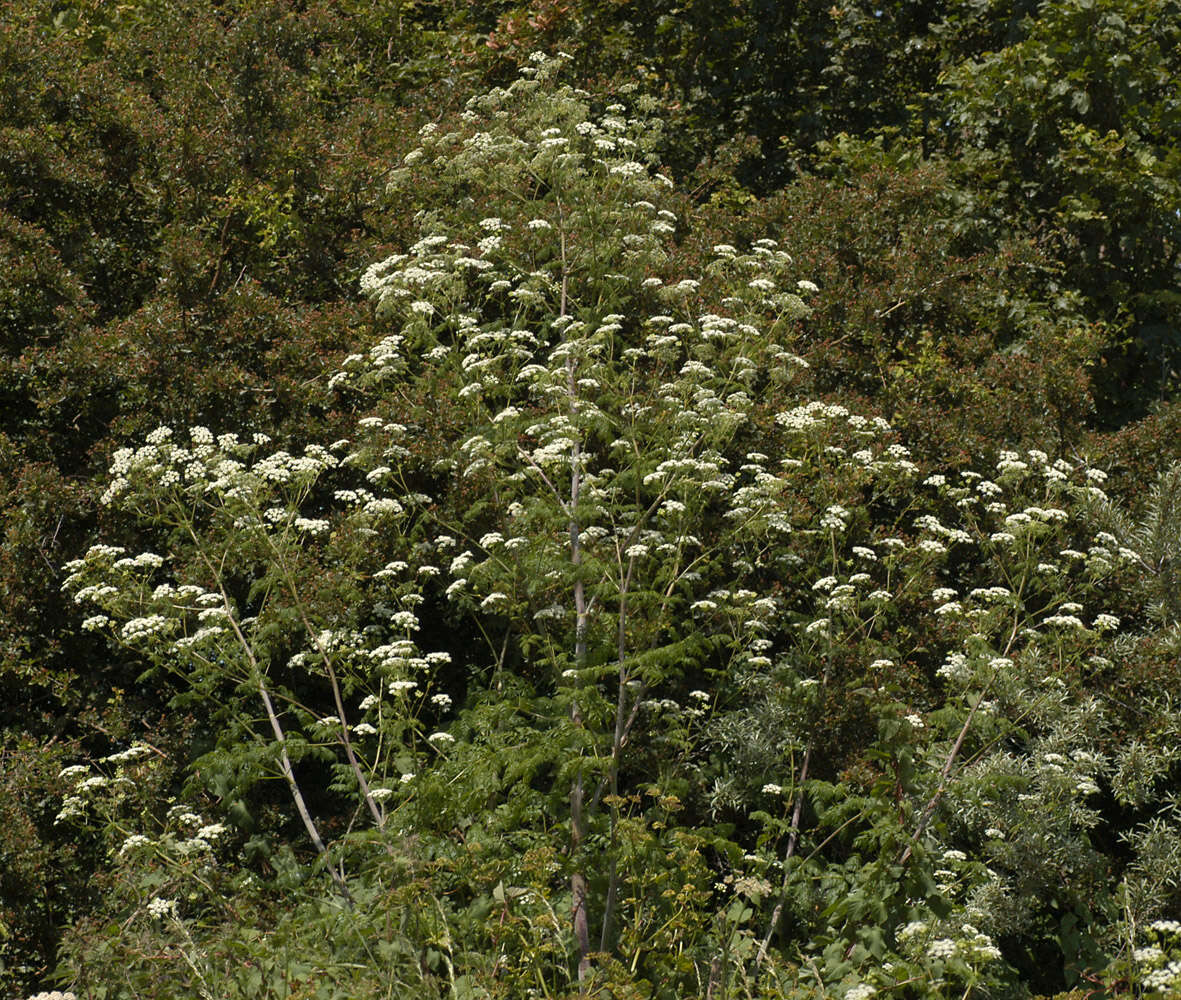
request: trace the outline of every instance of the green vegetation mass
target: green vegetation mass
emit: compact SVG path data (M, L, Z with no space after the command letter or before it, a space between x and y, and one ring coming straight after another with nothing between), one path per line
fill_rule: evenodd
M82 998L814 998L818 1000L1181 996L1181 145L1181 4L1174 0L805 2L622 0L128 2L14 0L0 14L0 996L58 989Z

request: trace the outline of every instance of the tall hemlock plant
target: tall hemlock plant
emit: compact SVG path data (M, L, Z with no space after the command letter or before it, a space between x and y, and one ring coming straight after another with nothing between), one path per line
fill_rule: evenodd
M643 103L604 106L557 81L562 59L540 58L511 86L476 99L451 130L431 126L390 180L393 195L420 181L439 192L439 208L419 215L419 240L363 275L381 339L346 362L333 384L359 415L355 437L294 454L228 433L161 431L116 456L107 502L159 528L163 555L96 546L73 566L68 588L93 610L85 622L183 678L182 699L211 707L222 736L194 770L240 801L265 777L281 777L311 853L331 878L337 912L358 913L403 885L427 901L407 934L434 982L464 996L556 995L604 982L663 996L728 994L863 997L907 985L940 997L1013 982L997 940L1043 920L1039 900L1051 884L1077 913L1108 902L1086 836L1100 819L1091 802L1105 771L1102 706L1080 689L1078 667L1103 654L1119 624L1105 596L1139 557L1087 526L1103 474L1037 453L1002 453L993 470L924 477L884 421L808 398L809 370L791 350L816 289L773 240L718 247L695 277L677 273L670 184L650 158L656 132ZM155 832L133 832L94 776L80 770L62 821L104 816L119 865L174 850L174 817ZM147 893L128 903L127 919L165 919L198 951L186 904Z

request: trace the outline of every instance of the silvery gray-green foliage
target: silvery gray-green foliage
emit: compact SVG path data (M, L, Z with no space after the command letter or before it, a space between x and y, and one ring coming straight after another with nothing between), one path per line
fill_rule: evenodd
M420 217L416 243L368 269L360 285L373 302L379 339L348 359L332 383L361 412L353 438L295 453L194 427L183 442L168 428L116 456L107 501L162 530L166 555L97 546L72 565L67 588L92 611L84 623L181 676L228 721L216 760L256 777L278 774L345 907L357 891L431 858L428 893L441 916L422 943L440 969L498 989L560 993L574 980L628 974L681 992L739 977L788 994L862 998L909 983L932 997L1012 984L997 941L1047 920L1042 897L1053 886L1076 909L1099 893L1097 859L1088 844L1101 784L1126 766L1104 751L1105 712L1077 677L1109 654L1120 624L1108 601L1144 555L1090 523L1103 473L1038 452L1003 452L989 470L923 475L885 422L809 396L809 372L793 350L813 287L774 240L718 247L701 275L676 274L669 183L649 160L655 128L644 116L559 84L560 61L541 58L514 84L475 100L453 131L429 127L390 184L436 177L454 201ZM330 838L304 791L312 759L328 767L353 833ZM870 732L854 749L834 745L835 714Z
M1160 475L1150 492L1138 519L1117 505L1108 503L1102 506L1099 516L1108 522L1109 528L1141 552L1145 584L1150 595L1149 609L1156 620L1174 631L1181 622L1181 544L1181 465L1175 464Z

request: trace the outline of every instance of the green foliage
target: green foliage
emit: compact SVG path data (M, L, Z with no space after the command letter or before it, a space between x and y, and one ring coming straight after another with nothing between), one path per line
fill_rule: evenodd
M39 744L26 735L6 727L0 759L0 821L7 832L0 868L0 974L9 982L31 981L54 959L54 951L61 928L86 910L94 898L88 879L94 852L90 839L56 827L53 822L62 785L58 773L77 748L63 743L52 745Z
M865 151L850 140L839 144L828 161L833 178L806 178L747 211L748 225L772 232L791 232L794 257L820 287L800 353L814 366L818 391L869 407L889 418L918 456L933 462L959 464L972 456L994 453L1000 442L1058 451L1078 447L1091 409L1090 373L1102 349L1104 329L1088 326L1080 300L1062 286L1063 276L1046 254L1027 241L982 241L948 221L958 193L943 165L906 158L895 164L882 164L880 150Z
M412 245L364 272L380 339L347 358L328 384L360 414L349 437L293 455L265 437L162 427L115 455L103 502L133 517L167 555L100 544L69 565L65 589L90 610L84 624L152 664L141 680L177 677L173 709L200 704L219 729L213 749L190 759L190 795L209 794L233 820L244 851L221 868L202 860L227 827L141 807L120 777L77 773L59 818L104 823L121 889L104 905L154 915L137 943L99 943L97 926L75 928L63 975L91 986L88 955L150 977L151 934L177 934L186 990L259 990L258 975L236 984L224 955L284 952L292 925L266 902L296 892L295 914L373 954L391 948L422 981L488 997L578 991L673 997L695 992L798 996L862 996L912 985L923 996L1016 991L1021 981L1060 983L1119 967L1124 928L1160 913L1148 862L1178 842L1176 818L1149 775L1109 736L1107 706L1088 686L1089 672L1109 667L1124 617L1144 614L1129 583L1147 555L1096 525L1105 472L1034 450L1002 450L987 475L969 468L924 476L887 421L809 398L818 382L801 352L817 288L773 240L715 244L695 278L680 270L669 182L652 156L660 137L640 101L594 109L586 94L557 81L564 60L537 56L513 84L473 99L455 121L428 125L390 177L391 192L430 184L447 200L418 216ZM1126 878L1094 844L1109 836L1100 783L1115 776L1114 796L1152 816L1130 839ZM352 959L352 944L272 967L266 975L320 978ZM395 927L374 924L369 903L413 887L427 905ZM290 825L256 833L264 786L280 778ZM208 869L232 881L254 913L228 916ZM138 768L144 747L107 760Z
M1114 357L1103 391L1110 419L1125 419L1131 383L1148 389L1141 399L1168 394L1173 387L1178 321L1175 283L1178 255L1176 204L1179 180L1176 138L1181 122L1171 82L1176 76L1181 11L1175 2L1080 2L1042 4L1020 23L1013 43L965 62L948 74L950 119L960 129L955 148L981 211L1001 224L1052 225L1062 260L1069 262L1074 282L1106 316L1127 321L1135 349Z
M627 4L563 0L487 5L246 2L169 6L10 3L0 21L0 444L0 692L3 696L0 993L58 982L89 996L438 996L819 997L1020 995L1104 983L1108 995L1167 994L1179 907L1175 469L1176 416L1170 403L1176 254L1172 3L1131 0L1059 4ZM1155 413L1112 436L1086 429L1141 414L1155 396Z
M0 284L0 712L12 741L82 738L86 752L102 754L152 724L173 692L134 687L140 665L107 654L64 608L57 565L96 532L99 486L92 480L121 441L167 422L221 421L282 436L331 423L324 380L365 319L352 291L357 270L374 256L373 245L398 228L374 217L377 180L398 145L398 123L408 108L382 112L426 76L447 70L459 40L439 12L408 4L376 12L363 5L197 4L179 12L169 5L80 3L5 5L0 17ZM0 975L5 996L42 976L56 935L54 921L39 917L27 926L10 923L11 941L42 937L22 971ZM78 865L45 834L46 884L75 884ZM57 792L37 768L20 795L41 798ZM0 835L0 851L39 850L21 840L19 823Z
M833 149L860 145L863 164L892 165L905 158L947 159L958 197L939 212L945 225L970 229L987 242L1037 239L1058 262L1060 287L1083 297L1084 328L1102 322L1105 367L1092 373L1102 426L1114 427L1144 415L1153 402L1172 397L1176 388L1178 111L1171 84L1177 75L1179 9L1174 0L1093 0L1017 4L901 2L885 5L861 2L777 4L653 3L640 7L587 0L559 3L548 1L511 4L488 42L499 57L521 63L533 46L568 50L585 76L636 83L667 98L672 116L663 152L678 174L687 174L727 143L739 143L744 152L731 176L757 191L773 190L804 173L824 170ZM1059 296L1052 291L1038 298L1052 314Z

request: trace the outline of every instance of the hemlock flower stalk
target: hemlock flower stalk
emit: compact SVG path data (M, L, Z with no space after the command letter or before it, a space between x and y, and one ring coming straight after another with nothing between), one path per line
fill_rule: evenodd
M571 875L572 921L578 949L578 978L581 983L590 970L590 954L587 879L581 868L580 850L587 834L583 811L584 790L582 768L578 765L570 794L571 826L571 855L573 870ZM579 571L582 561L579 524L576 512L579 506L581 487L581 451L579 438L575 437L571 445L571 475L568 506L570 514L569 531L570 561L574 573L573 600L576 617L574 659L576 670L584 669L587 659L587 626L589 614L583 579ZM561 283L559 318L566 318L569 272L561 197L555 198L560 219L559 233L561 260ZM565 360L569 409L573 417L578 415L578 396L572 352L567 352ZM571 717L576 730L583 727L577 694L571 702Z
M339 894L352 906L353 899L343 874L332 861L328 849L308 808L301 788L297 780L287 749L287 737L276 711L262 671L249 642L243 634L227 594L219 582L219 589L227 619L248 663L269 723L279 749L280 767L300 819L317 852L322 859ZM212 562L200 547L197 539L190 529L190 535L198 545L198 550L208 570L215 571Z
M305 630L312 640L319 654L330 686L338 720L340 738L351 769L356 779L363 799L378 829L385 833L386 815L373 796L365 774L353 750L347 716L338 679L332 664L331 654L325 647L320 634L313 626L309 618L298 588L282 552L272 545L272 553L282 573ZM397 856L391 844L384 837L382 841L385 850L392 858Z

